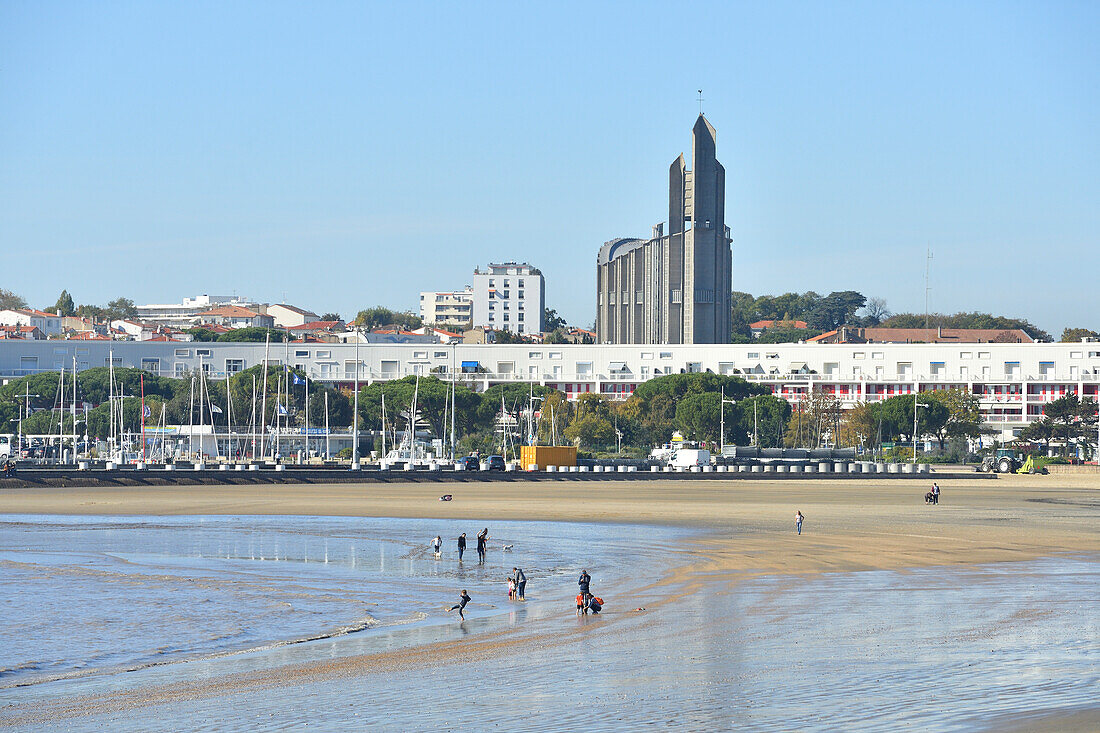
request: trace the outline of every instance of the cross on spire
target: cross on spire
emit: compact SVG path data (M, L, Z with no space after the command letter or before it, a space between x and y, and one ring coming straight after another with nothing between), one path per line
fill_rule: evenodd
M703 100L702 89L698 89L699 114L702 115L703 113L703 107L702 109L704 98Z

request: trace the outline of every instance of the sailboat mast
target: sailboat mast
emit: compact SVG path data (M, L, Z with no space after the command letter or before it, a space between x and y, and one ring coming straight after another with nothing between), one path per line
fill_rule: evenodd
M200 453L205 459L205 453L204 444L205 440L203 435L204 421L205 416L204 409L203 389L205 383L202 357L200 355L199 360L199 392L198 396L199 406L200 445Z
M77 412L76 408L77 390L77 361L75 355L73 358L73 391L71 409L73 436L73 450L72 461L74 465L76 464L77 442L78 439L76 425L76 418Z
M267 434L266 411L267 388L269 365L270 331L268 331L265 340L264 373L262 401L259 421L262 425L265 435L263 441L261 442L262 458L266 458L267 450L266 432Z

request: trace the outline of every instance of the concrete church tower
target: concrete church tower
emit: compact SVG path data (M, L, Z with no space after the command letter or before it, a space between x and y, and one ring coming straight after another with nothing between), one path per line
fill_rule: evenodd
M598 256L598 299L597 338L599 343L728 343L730 339L730 296L732 284L731 238L724 219L725 169L715 158L717 132L702 114L693 127L692 170L688 170L682 153L670 166L668 231L657 225L650 240L616 239L604 244Z

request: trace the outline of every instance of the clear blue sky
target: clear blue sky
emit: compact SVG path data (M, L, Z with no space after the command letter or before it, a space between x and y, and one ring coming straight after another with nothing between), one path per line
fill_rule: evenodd
M546 274L548 303L576 324L594 321L595 252L605 239L644 235L667 214L667 165L688 150L700 86L727 173L727 220L734 233L734 287L754 294L851 289L886 298L893 311L924 311L924 250L933 248L932 310L983 310L1028 318L1058 335L1064 325L1100 326L1100 2L561 3L11 2L0 3L0 283L40 306L52 304L63 287L79 302L101 303L120 294L142 302L177 302L188 294L235 293L349 315L372 304L415 309L419 291L462 287L476 265L505 259L528 260Z

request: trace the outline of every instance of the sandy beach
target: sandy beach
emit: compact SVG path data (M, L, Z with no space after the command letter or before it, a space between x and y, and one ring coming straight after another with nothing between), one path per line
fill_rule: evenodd
M728 594L751 577L812 577L818 574L873 570L892 571L943 566L974 566L1058 557L1096 557L1100 552L1100 480L1096 477L1012 476L989 480L943 481L940 506L923 503L924 483L908 481L858 481L847 487L841 482L787 481L507 482L460 485L388 484L221 486L107 489L13 489L0 493L0 513L159 516L186 515L286 515L585 522L673 525L698 531L677 552L676 570L659 581L669 589L654 603L652 588L639 587L618 602L627 609L647 603L647 616L611 615L603 632L635 645L665 606L696 595ZM543 624L439 643L400 652L353 655L331 660L287 664L273 670L259 670L45 703L16 711L0 725L35 725L131 711L150 705L179 705L238 696L268 696L371 675L415 674L447 664L457 653L470 665L505 664L519 650L549 652L568 642ZM1052 710L1033 720L998 719L993 729L1090 730L1100 725L1098 711ZM807 517L801 537L793 529L796 509ZM444 490L455 495L452 502L438 501Z
M695 527L706 531L706 540L699 545L694 569L796 573L1022 560L1063 553L1094 553L1100 551L1100 475L1079 477L1027 475L984 480L941 481L942 497L939 507L927 506L921 498L931 483L904 481L768 481L524 482L471 483L453 487L442 484L377 484L297 485L15 489L0 492L0 513L111 515L292 515L636 523ZM806 515L803 536L794 537L795 510ZM454 493L452 502L439 502L440 493Z

